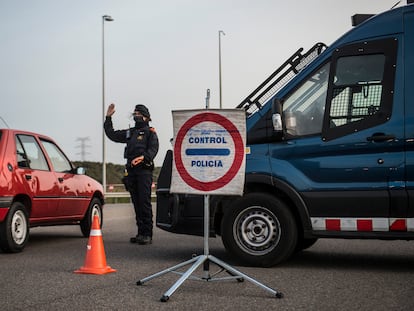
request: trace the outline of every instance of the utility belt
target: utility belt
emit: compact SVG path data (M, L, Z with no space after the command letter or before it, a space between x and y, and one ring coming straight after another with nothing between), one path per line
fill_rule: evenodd
M153 161L145 161L144 159L144 161L137 165L133 166L131 165L131 161L130 161L125 165L124 174L122 181L125 187L126 191L130 190L132 186L131 184L131 180L130 176L132 175L136 175L138 172L143 170L148 171L153 171L154 167L154 165Z
M154 164L153 161L145 160L143 161L137 165L132 165L131 160L132 162L132 158L130 161L129 158L126 165L126 169L129 173L133 173L134 171L143 169L146 170L151 170L151 172L154 168Z

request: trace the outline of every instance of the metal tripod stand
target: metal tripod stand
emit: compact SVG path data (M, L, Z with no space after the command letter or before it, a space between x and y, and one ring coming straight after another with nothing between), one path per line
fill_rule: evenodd
M150 280L170 272L180 274L181 276L168 291L166 291L160 299L161 302L167 302L172 294L189 278L198 280L213 281L235 279L240 282L246 280L262 288L270 293L277 298L282 298L284 294L271 288L242 273L215 257L209 254L209 247L208 243L209 233L209 195L204 195L204 254L195 257L189 260L169 268L137 281L137 285L142 285ZM214 275L210 275L209 266L210 262L214 263L223 269ZM204 276L202 277L197 277L191 276L194 271L203 264ZM223 271L227 272L230 276L226 277L216 278L214 276ZM190 268L185 272L181 272L177 271L179 268L192 264Z

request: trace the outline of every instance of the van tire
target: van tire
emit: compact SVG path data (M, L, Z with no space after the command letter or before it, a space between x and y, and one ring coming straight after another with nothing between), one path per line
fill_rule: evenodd
M297 227L295 219L285 203L276 197L266 193L249 193L236 200L225 210L221 226L222 238L223 243L226 249L245 264L264 267L270 267L282 262L290 257L296 248L298 237Z

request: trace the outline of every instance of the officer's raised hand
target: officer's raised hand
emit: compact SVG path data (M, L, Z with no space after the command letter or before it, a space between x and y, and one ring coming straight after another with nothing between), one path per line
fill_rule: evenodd
M115 104L113 103L111 103L108 107L106 116L109 117L111 117L115 112Z

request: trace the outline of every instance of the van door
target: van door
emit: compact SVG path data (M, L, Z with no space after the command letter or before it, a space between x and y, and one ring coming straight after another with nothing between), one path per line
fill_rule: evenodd
M287 137L285 148L289 149L287 160L296 173L290 175L297 179L292 181L300 192L308 208L314 230L357 231L389 231L389 216L405 217L404 182L404 123L402 105L394 86L397 54L399 42L394 38L385 39L348 45L334 51L330 63L324 65L290 95L286 98L283 106ZM326 65L330 67L326 93L322 93L317 87L308 87L317 81L320 86ZM314 110L324 94L324 112ZM397 67L397 75L402 74L402 70ZM319 119L320 126L311 123ZM316 134L316 128L322 129Z
M406 179L409 198L408 217L412 219L408 223L409 230L414 231L414 155L414 78L414 12L410 12L404 14L404 20L405 46L404 44L405 51L404 55L406 60L404 60L406 68L411 68L405 71L404 87L405 95L405 112L406 116L405 120L406 138L406 147L407 175Z
M384 39L363 42L352 44L336 50L333 54L327 102L327 112L325 116L323 139L329 141L349 137L355 137L357 146L348 146L352 149L359 150L353 155L360 157L354 163L358 165L364 164L361 171L356 180L367 180L365 193L374 193L367 196L365 206L372 206L373 210L366 217L379 218L378 230L387 230L394 227L395 230L405 229L403 225L399 228L400 223L394 224L394 218L406 217L407 200L404 180L405 172L404 149L404 115L401 83L395 83L398 50L402 58L402 38L392 37ZM397 79L402 77L403 71L400 63ZM382 218L389 216L388 228ZM379 186L378 193L369 189L374 189ZM352 212L351 216L359 217ZM385 187L381 187L382 180Z

